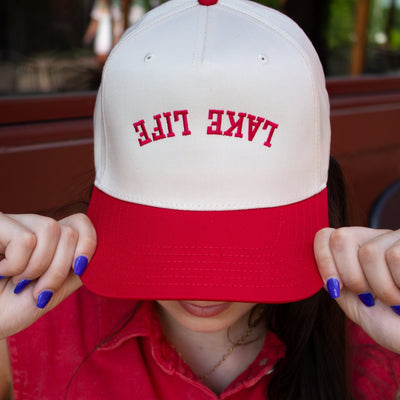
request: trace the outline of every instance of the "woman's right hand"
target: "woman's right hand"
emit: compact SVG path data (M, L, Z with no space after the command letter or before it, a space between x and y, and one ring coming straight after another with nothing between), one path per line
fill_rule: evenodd
M82 285L79 277L94 253L96 246L96 234L90 219L83 214L74 214L57 222L50 218L32 214L8 215L0 213L0 339L5 338L22 330L30 325L45 313L53 308Z

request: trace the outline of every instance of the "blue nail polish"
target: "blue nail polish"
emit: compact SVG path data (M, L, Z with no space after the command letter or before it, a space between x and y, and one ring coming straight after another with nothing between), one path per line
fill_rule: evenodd
M391 307L394 312L399 315L400 315L400 305L395 305Z
M6 277L4 276L0 276L0 280L4 279Z
M46 307L53 295L53 292L49 290L44 290L39 294L37 302L37 307L42 309Z
M340 295L340 286L339 281L335 278L330 278L327 282L327 288L328 292L333 299L335 299L339 297Z
M81 276L82 276L88 264L88 258L85 256L81 256L77 257L74 263L74 271L76 275Z
M27 286L30 284L31 280L26 279L22 279L24 280L19 281L14 290L14 293L17 294L21 293L26 287Z
M370 307L374 306L375 304L374 298L370 292L365 292L358 295L358 296L361 301L365 306Z

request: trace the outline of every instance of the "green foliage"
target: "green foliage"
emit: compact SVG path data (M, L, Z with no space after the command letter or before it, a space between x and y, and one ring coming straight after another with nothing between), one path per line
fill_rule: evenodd
M392 49L396 49L396 50L400 48L400 30L396 29L392 29L390 36L390 46Z
M330 49L349 45L353 42L355 28L354 19L356 0L332 0L330 6L329 21L326 32L327 44Z
M399 6L399 2L395 1L395 8L393 11L393 18L391 18L391 12L392 0L373 0L371 6L371 10L369 28L369 41L371 45L381 44L383 43L377 43L376 39L377 35L384 35L388 38L386 44L390 49L395 50L400 48L400 29Z
M282 4L281 6L282 1L280 0L257 0L257 2L265 6L266 6L279 10L283 9L282 8Z

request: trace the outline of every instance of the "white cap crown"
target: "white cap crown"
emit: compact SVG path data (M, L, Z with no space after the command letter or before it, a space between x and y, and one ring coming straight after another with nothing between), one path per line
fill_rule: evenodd
M110 56L105 66L95 110L95 142L96 186L115 198L144 205L183 210L234 210L281 206L304 200L320 192L326 185L330 139L329 105L324 76L317 54L303 31L290 19L278 12L245 0L220 0L213 6L202 6L195 0L172 0L153 10L127 31Z

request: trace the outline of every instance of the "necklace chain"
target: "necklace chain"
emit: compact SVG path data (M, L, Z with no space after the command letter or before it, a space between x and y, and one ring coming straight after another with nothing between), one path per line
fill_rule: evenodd
M220 366L221 366L239 345L243 344L248 337L251 333L254 327L252 326L253 327L249 327L242 337L237 340L224 354L221 358L210 370L199 376L200 380L204 381L205 380Z
M236 348L245 342L252 332L254 328L258 323L265 307L260 307L256 312L254 318L255 323L248 327L245 333L235 342L233 344L224 354L221 358L210 370L203 374L199 376L200 380L204 381L220 366L225 362L227 358L231 355Z
M235 342L232 345L223 355L217 363L209 370L203 374L198 376L200 380L204 381L219 367L224 363L229 356L233 353L236 348L245 342L252 332L254 328L260 321L260 317L262 316L264 308L260 307L256 312L253 320L256 322L249 326L245 333ZM175 350L182 359L183 359L182 355L178 351L171 341L167 339L170 344Z

